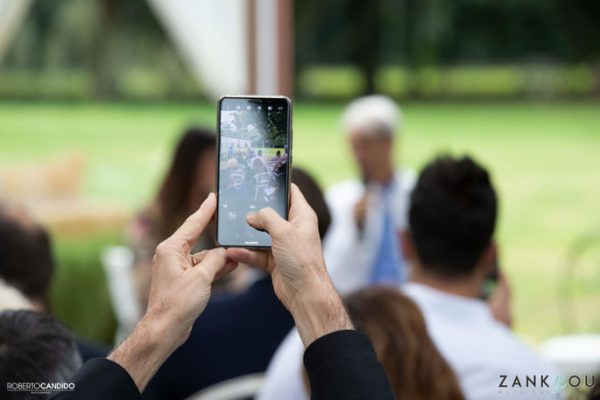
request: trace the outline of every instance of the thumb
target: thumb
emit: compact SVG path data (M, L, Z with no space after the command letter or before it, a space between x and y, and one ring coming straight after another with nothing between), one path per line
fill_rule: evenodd
M288 222L279 215L276 211L271 208L263 208L257 213L248 214L247 221L251 226L257 229L265 231L274 237L279 235L284 232L287 227Z

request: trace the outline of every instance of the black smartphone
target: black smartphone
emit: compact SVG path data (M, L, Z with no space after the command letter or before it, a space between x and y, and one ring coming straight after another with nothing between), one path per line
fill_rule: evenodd
M216 241L219 246L226 247L271 248L271 238L266 232L255 229L246 222L246 216L252 212L256 212L266 207L271 207L284 218L288 219L292 141L291 116L292 107L289 98L282 96L265 97L251 96L224 96L218 101L217 182L218 205L217 206Z

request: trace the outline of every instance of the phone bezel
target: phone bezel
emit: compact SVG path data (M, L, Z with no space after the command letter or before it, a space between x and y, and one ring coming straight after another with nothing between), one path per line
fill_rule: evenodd
M221 111L223 101L228 99L253 100L284 100L287 104L287 131L288 153L288 161L286 164L286 175L287 173L286 189L288 200L288 206L285 210L285 214L284 218L287 220L289 216L289 203L290 199L292 164L293 158L292 153L293 145L292 122L292 102L287 96L266 96L244 95L225 95L219 98L217 106L217 128L216 157L216 184L215 193L217 197L217 205L215 215L215 242L219 247L228 248L233 247L255 249L270 249L272 246L248 245L243 243L237 244L231 244L221 243L219 239L219 220L220 198L219 194L220 182L220 170L221 122Z

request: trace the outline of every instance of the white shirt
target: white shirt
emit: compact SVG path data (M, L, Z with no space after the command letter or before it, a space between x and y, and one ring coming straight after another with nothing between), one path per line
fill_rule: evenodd
M425 319L430 337L440 352L455 371L466 399L470 400L517 399L555 399L559 397L551 391L556 376L549 366L507 328L494 320L488 307L483 301L452 295L417 283L408 283L403 286L403 292L418 305ZM292 329L276 352L267 370L265 384L258 397L259 400L309 400L302 377L302 368L304 348L296 329ZM526 376L532 377L537 376L537 384L540 385L540 375L549 375L547 381L551 388L525 388ZM524 388L511 387L516 375ZM501 375L507 375L505 382L508 388L500 388Z
M327 267L332 280L338 291L345 293L364 287L369 284L370 279L382 238L384 211L384 192L382 186L377 184L370 184L366 187L356 179L337 184L330 188L326 195L327 203L332 214L332 224L323 242L324 256ZM415 183L415 174L411 171L398 170L394 177L395 182L390 188L391 212L396 232L405 228L407 224L407 216L410 194ZM365 190L369 191L367 210L363 233L359 232L355 222L354 213L354 207L364 194Z
M487 304L481 300L454 295L418 283L407 283L402 287L403 292L417 304L425 319L430 337L440 352L455 371L466 398L472 400L505 399L554 399L559 397L551 391L557 376L550 366L545 363L531 348L523 343L505 326L494 319ZM525 388L526 376L532 377L537 376L536 387ZM549 375L547 382L552 388L541 387L540 375ZM517 375L522 387L511 387ZM500 387L502 374L507 376L504 383L509 387Z

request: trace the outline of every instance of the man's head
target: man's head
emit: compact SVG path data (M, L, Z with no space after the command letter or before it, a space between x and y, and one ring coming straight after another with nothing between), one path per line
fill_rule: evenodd
M45 229L31 220L25 211L17 207L5 207L0 209L0 279L17 289L31 301L41 308L47 307L48 293L54 270L54 261L52 255L49 236Z
M81 360L73 337L69 330L49 315L37 312L20 310L0 312L0 379L3 383L36 382L68 382L81 365ZM21 392L6 392L2 398L11 399L28 399L45 398L38 395ZM2 387L2 391L7 389Z
M343 124L351 145L355 159L360 169L363 179L367 182L387 183L393 172L393 149L394 137L399 129L401 114L399 109L395 103L387 97L377 95L359 98L350 103L343 116Z
M484 276L495 251L492 239L495 227L497 214L497 197L489 176L486 170L469 157L456 158L441 155L423 169L412 193L409 214L409 234L405 236L404 244L407 257L416 259L421 272L446 280L457 280L473 276L477 272Z

